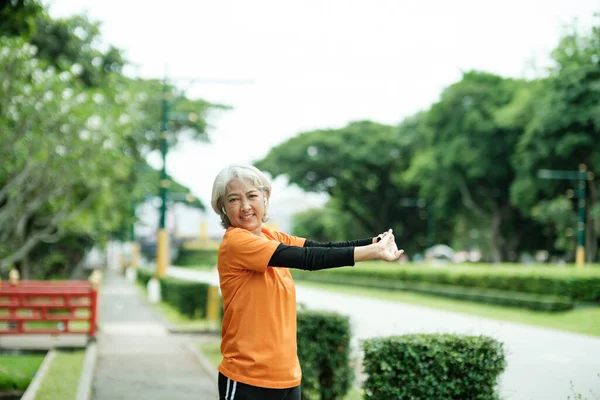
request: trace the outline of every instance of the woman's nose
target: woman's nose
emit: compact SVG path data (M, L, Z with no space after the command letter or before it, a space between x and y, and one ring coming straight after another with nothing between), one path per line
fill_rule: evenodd
M246 199L242 199L241 201L241 205L242 209L246 209L249 208L249 201Z

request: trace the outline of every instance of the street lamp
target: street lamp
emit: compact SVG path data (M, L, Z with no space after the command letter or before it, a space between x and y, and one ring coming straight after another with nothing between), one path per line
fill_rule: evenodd
M588 172L586 165L580 163L578 171L569 171L542 169L538 170L538 178L544 179L567 180L578 180L578 222L577 226L578 234L578 244L576 252L576 265L581 266L585 264L585 216L586 196L585 192L586 180L592 180L594 176L593 172Z
M160 174L159 191L161 202L160 208L159 227L157 241L156 259L157 267L156 273L157 277L161 277L165 276L169 261L169 243L165 225L166 216L168 183L166 168L166 158L168 150L168 132L167 128L170 96L165 78L163 82L161 105L161 124L160 122L161 138L160 147L161 151L162 165Z

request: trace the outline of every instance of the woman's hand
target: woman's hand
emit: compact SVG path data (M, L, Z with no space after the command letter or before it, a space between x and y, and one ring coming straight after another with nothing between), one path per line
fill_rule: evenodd
M404 250L398 250L393 233L392 228L377 237L382 237L380 241L376 243L378 250L378 258L385 261L394 261L399 259L404 252Z
M379 242L381 240L387 235L391 232L391 229L378 235L372 239L372 243L375 244Z

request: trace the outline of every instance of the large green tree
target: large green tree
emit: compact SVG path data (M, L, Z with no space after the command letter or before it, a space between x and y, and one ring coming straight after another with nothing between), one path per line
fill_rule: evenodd
M413 183L419 185L422 196L435 199L443 214L452 218L460 218L464 221L477 220L476 227L487 226L481 233L485 235L489 233L489 248L494 262L516 258L522 237L527 234L526 224L520 210L510 203L509 188L516 174L510 160L524 127L516 123L519 119L513 118L510 125L503 121L513 102L527 90L527 82L505 78L485 72L472 71L464 74L462 79L444 90L439 101L432 105L425 118L424 143L415 157L407 176Z
M72 74L40 68L40 63L33 57L35 50L32 46L19 40L0 39L3 51L0 55L2 84L0 90L0 155L4 161L0 179L0 268L19 262L24 277L29 276L28 254L40 243L61 240L69 231L84 234L108 231L117 223L121 197L127 190L118 183L124 180L131 166L132 159L122 156L123 141L133 127L122 116L119 102L109 90L89 92L78 86Z
M145 160L149 153L158 150L161 134L161 104L164 89L172 95L168 128L170 145L175 145L183 138L207 140L209 125L207 121L210 109L218 107L201 100L189 99L173 85L165 85L156 80L133 79L122 75L121 68L126 62L118 49L99 50L100 33L99 25L83 16L54 20L44 12L34 14L37 20L36 29L19 39L0 30L1 47L0 78L3 83L0 91L0 155L6 161L0 175L0 272L6 272L6 266L16 265L25 277L32 275L43 277L57 270L53 267L62 263L61 274L73 268L88 246L105 242L110 237L127 238L134 217L132 207L159 192L159 172L148 167ZM170 190L180 196L169 201L182 202L200 208L205 207L197 198L186 196L188 189L172 181ZM44 266L53 266L48 272Z
M545 228L554 238L559 249L572 251L576 243L577 181L540 180L537 175L539 169L549 169L577 171L582 163L590 171L600 173L600 26L595 26L588 34L581 34L576 31L564 36L553 53L554 64L548 77L541 82L533 99L523 107L533 111L525 133L520 139L514 156L513 165L519 173L511 191L514 203L520 205L522 210L545 224ZM586 244L588 260L596 260L600 228L600 209L598 195L598 179L587 182Z
M401 129L368 121L353 122L342 128L304 132L271 149L265 158L256 163L257 167L267 171L273 176L286 175L290 181L307 191L326 193L331 197L330 207L342 213L366 235L374 235L393 227L399 243L408 252L419 252L427 245L427 214L423 209L428 203L424 200L417 202L417 186L404 183L403 173L408 167L414 148L413 143L417 135L415 127L418 123L416 116L414 120L407 120ZM343 230L346 221L337 225ZM353 232L342 232L346 237Z

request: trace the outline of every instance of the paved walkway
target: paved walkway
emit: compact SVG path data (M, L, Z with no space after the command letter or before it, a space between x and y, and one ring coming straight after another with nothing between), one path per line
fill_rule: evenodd
M147 400L191 400L218 399L217 391L214 379L202 366L189 347L191 341L189 337L168 333L168 324L148 303L140 289L115 272L105 271L100 295L99 312L98 356L92 389L92 400L142 399Z

